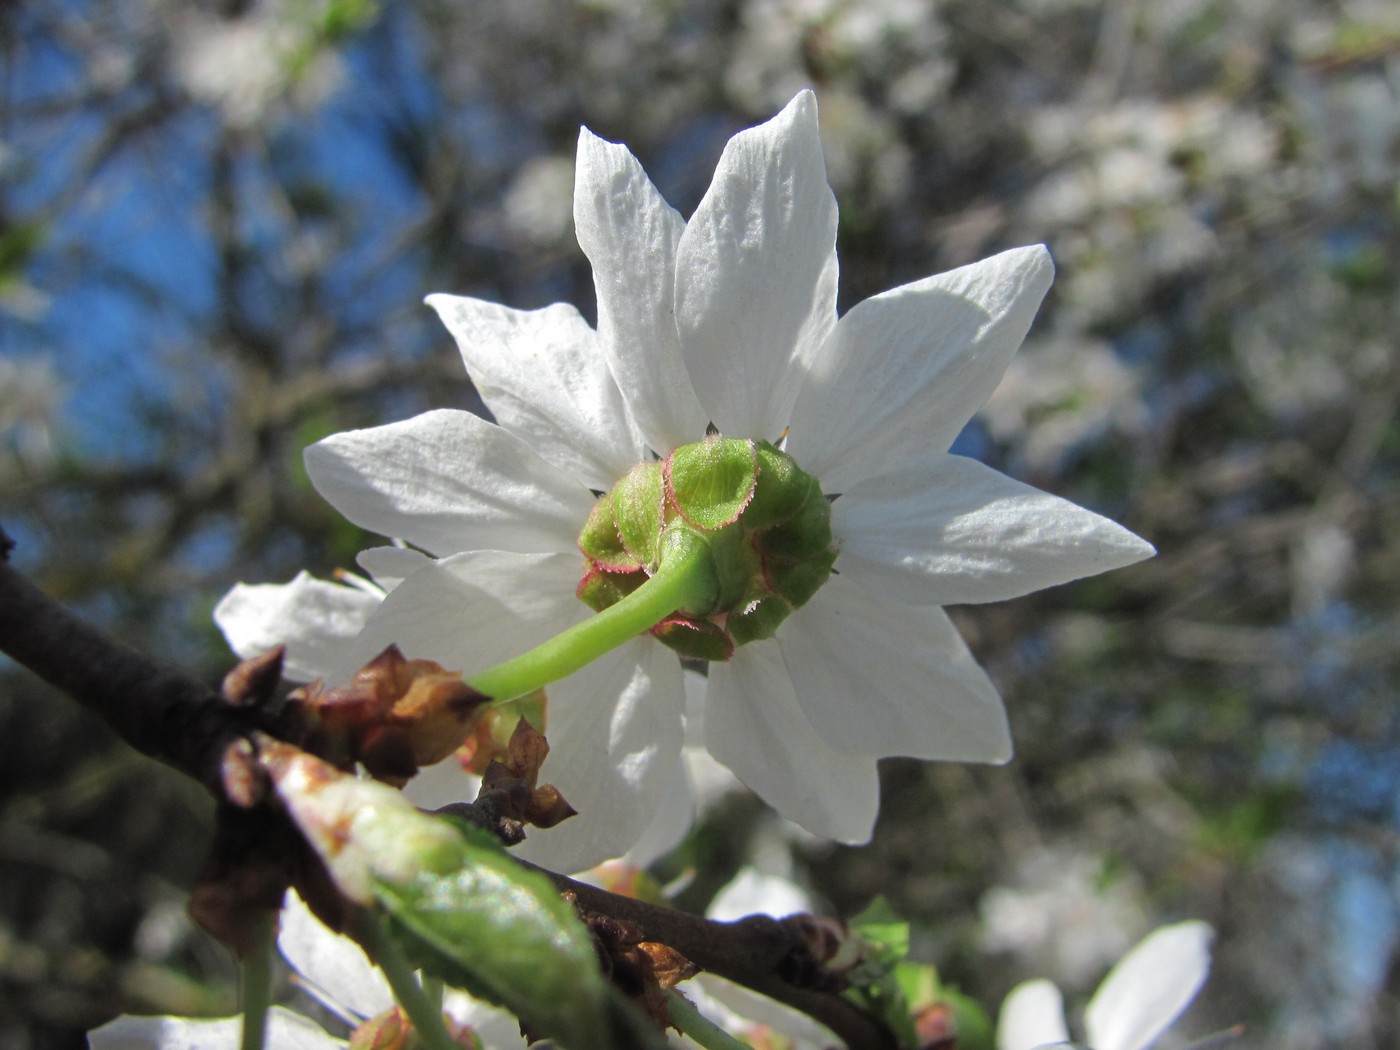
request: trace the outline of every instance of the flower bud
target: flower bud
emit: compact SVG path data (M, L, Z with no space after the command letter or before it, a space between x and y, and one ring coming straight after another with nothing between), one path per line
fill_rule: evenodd
M770 637L792 611L809 601L829 575L836 556L828 503L816 480L771 443L710 436L704 441L676 448L664 461L638 464L599 499L578 540L586 561L577 596L597 612L623 599L666 565L685 560L690 572L709 575L708 595L655 626L650 633L683 655L704 660L728 660L735 646Z
M421 872L450 872L461 863L461 836L450 823L420 812L401 792L378 782L345 774L326 763L283 742L267 740L260 745L260 759L289 815L323 862L340 892L358 903L370 903L375 879L393 883L409 883Z

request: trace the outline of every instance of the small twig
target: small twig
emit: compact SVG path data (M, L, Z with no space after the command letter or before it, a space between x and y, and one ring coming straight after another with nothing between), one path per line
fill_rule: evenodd
M370 955L385 977L397 1001L409 1019L418 1038L430 1050L460 1050L444 1026L440 1008L420 985L412 967L403 951L370 910L362 909L356 913L353 922L353 932L357 940L368 949Z
M795 926L766 916L753 916L730 923L718 922L605 891L521 861L526 866L548 877L561 891L572 892L584 908L638 925L647 939L670 946L703 969L740 984L794 1008L822 1023L852 1048L863 1050L897 1050L897 1039L883 1024L838 994L797 984L792 978L806 969L804 962L816 965Z
M699 1012L693 1004L674 989L668 993L667 1015L672 1024L681 1032L707 1050L754 1050L750 1045L730 1035Z
M243 1016L240 1050L262 1050L266 1044L267 1019L271 1000L271 960L275 923L272 915L261 919L261 928L255 933L256 948L241 961L241 982L240 997Z
M135 651L81 618L34 586L5 559L0 558L0 650L103 718L132 748L169 764L200 781L218 797L223 797L221 758L228 745L254 728L262 717L259 711L227 705L216 691L182 670ZM14 545L0 528L0 550L8 551Z

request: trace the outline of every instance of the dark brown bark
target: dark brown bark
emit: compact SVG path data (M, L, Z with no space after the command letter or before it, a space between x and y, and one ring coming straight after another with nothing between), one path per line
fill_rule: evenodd
M8 563L6 556L12 544L0 529L0 650L104 719L131 746L196 778L218 797L223 797L220 762L225 746L255 727L257 712L228 705L215 690L185 672L132 649L88 623L36 587Z
M731 923L719 922L615 894L529 864L563 891L572 892L583 908L633 923L642 929L646 939L666 944L708 972L724 977L786 1004L820 1021L852 1048L863 1050L899 1050L895 1037L883 1024L838 994L798 984L788 976L821 969L793 924L765 916L754 916Z

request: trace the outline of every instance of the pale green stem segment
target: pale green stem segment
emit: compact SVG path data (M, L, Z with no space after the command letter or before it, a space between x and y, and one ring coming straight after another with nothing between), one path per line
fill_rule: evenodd
M240 1050L264 1050L267 1020L271 999L271 963L275 916L269 914L260 924L255 933L255 943L252 951L241 962L241 980L240 997L243 1019L240 1046Z
M599 657L655 626L678 610L698 604L711 596L714 585L707 554L670 559L650 579L620 601L544 642L525 653L465 679L467 685L500 704L532 692L577 671Z
M461 1050L444 1025L440 1006L421 986L407 957L376 915L367 909L361 909L354 920L355 934L383 973L397 1002L405 1012L424 1050Z
M741 1041L730 1035L699 1012L695 1006L673 989L668 993L667 1010L667 1019L685 1035L707 1050L754 1050L749 1044Z

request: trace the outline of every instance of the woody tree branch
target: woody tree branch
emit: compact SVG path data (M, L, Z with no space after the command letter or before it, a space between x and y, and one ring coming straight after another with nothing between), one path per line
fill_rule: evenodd
M220 801L226 801L224 757L230 745L259 730L277 735L266 713L257 706L241 707L186 672L133 649L90 624L36 587L8 562L13 543L0 526L0 650L95 713L132 747L198 780ZM669 945L703 968L781 1001L822 1022L852 1047L894 1050L896 1043L887 1028L833 991L823 989L804 979L816 966L799 932L792 924L760 916L725 924L602 891L551 872L543 872L563 891L571 891L587 911L637 924L650 939Z
M216 797L223 798L219 761L227 746L256 727L256 712L229 705L216 691L182 670L134 650L90 624L36 587L10 564L8 555L14 544L0 526L0 650L95 713L134 748L144 754L164 762L203 783Z

